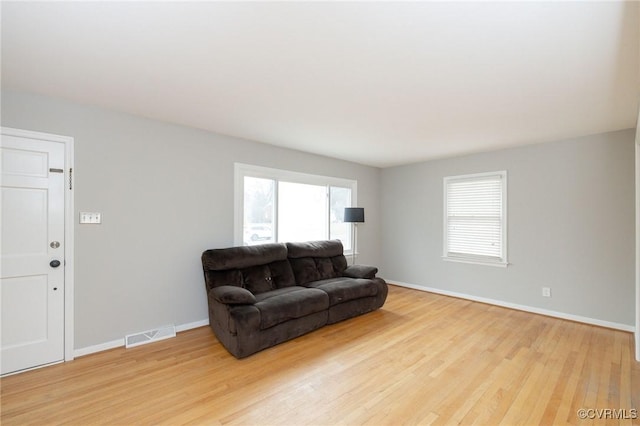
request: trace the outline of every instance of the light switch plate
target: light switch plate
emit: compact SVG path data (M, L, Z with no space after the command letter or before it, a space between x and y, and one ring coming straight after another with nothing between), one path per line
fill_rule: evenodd
M80 212L80 224L101 224L101 213L97 212Z

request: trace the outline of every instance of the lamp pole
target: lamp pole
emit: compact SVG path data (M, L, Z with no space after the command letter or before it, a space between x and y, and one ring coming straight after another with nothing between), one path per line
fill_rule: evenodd
M352 265L355 264L355 257L357 249L357 223L364 223L364 208L358 207L346 207L344 213L344 223L352 223Z

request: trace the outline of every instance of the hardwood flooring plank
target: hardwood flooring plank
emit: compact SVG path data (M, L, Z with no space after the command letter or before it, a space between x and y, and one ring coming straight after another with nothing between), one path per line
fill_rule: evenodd
M390 286L389 299L381 310L326 327L238 361L224 350L208 327L186 331L171 339L129 349L119 348L87 356L69 362L0 379L1 425L130 425L134 424L201 425L324 425L477 424L484 425L619 424L640 424L638 419L579 420L577 409L625 409L627 414L640 408L640 364L634 361L632 334L394 286Z

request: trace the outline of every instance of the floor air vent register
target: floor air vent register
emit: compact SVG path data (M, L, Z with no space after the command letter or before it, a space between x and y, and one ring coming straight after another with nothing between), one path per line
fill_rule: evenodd
M169 325L158 328L128 335L125 338L125 347L129 348L174 337L176 336L175 325Z

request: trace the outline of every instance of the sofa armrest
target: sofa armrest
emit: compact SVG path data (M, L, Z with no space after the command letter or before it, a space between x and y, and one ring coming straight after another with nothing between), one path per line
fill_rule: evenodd
M235 286L228 286L226 285L213 288L210 292L214 299L221 303L230 305L247 304L252 304L256 303L256 298L249 290Z
M364 278L369 279L374 278L378 271L377 267L362 265L351 265L344 270L343 275L352 278Z

